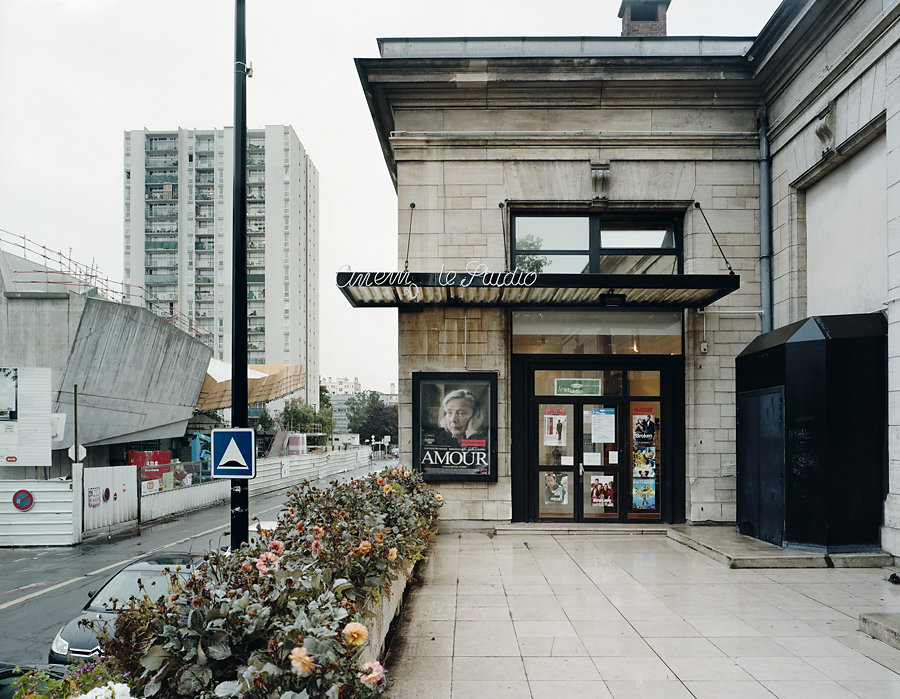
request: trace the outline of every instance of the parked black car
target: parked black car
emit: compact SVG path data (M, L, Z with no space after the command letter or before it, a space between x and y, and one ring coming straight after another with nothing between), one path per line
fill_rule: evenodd
M98 590L89 592L89 600L80 614L61 628L52 642L49 657L49 663L63 664L95 658L99 653L99 639L92 629L81 624L81 620L89 620L102 625L113 625L118 611L128 604L129 597L141 595L138 580L142 582L148 594L154 599L167 592L167 581L161 572L167 568L174 570L176 566L181 566L183 572L188 575L202 560L202 554L188 553L168 553L150 555L121 569ZM118 600L115 610L112 600Z

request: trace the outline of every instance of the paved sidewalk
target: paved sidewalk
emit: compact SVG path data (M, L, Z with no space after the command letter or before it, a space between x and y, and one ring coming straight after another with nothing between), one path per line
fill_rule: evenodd
M412 589L397 638L385 663L394 682L393 696L405 699L604 698L767 698L900 697L900 652L857 631L860 612L900 612L900 588L882 580L883 569L806 569L734 570L663 536L585 536L448 534L439 536L435 554L422 570L425 583Z

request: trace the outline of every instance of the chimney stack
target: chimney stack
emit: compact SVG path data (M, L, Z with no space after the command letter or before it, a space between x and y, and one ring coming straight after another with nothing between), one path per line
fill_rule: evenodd
M622 21L622 37L663 37L667 35L666 28L666 13L671 0L622 0L618 14Z

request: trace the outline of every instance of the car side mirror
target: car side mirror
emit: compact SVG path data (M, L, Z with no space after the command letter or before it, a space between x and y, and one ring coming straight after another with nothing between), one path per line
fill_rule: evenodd
M89 589L88 594L89 599L93 598L96 594L97 594L98 590L90 590Z

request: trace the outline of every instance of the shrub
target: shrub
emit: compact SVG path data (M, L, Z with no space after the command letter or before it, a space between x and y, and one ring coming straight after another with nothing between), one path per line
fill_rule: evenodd
M322 697L336 699L376 697L386 688L384 670L376 660L361 664L361 653L367 641L366 604L377 600L397 575L425 556L432 545L440 499L414 474L395 469L319 490L306 484L288 491L289 512L280 519L274 532L262 532L259 540L232 553L210 552L190 577L169 570L169 592L157 598L132 599L116 620L115 635L103 638L102 678L126 678L136 697L233 697L295 699Z

